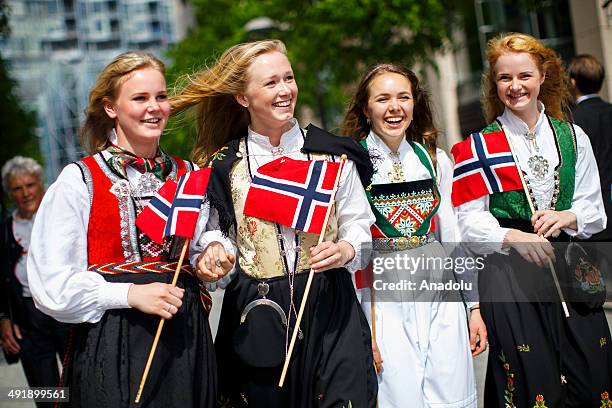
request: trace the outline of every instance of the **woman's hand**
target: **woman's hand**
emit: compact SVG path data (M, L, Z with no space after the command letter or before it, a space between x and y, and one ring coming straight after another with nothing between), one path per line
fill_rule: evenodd
M355 255L354 247L347 242L342 240L337 243L334 243L330 241L325 241L314 247L310 248L310 253L311 257L310 261L311 267L316 273L335 268L343 267L348 262L352 260Z
M14 325L10 319L4 319L0 322L1 336L1 340L2 346L7 353L12 354L18 354L21 348L18 340L21 340L22 338L19 326L15 324Z
M482 353L486 349L487 345L487 332L485 324L481 316L479 308L475 308L470 311L469 325L470 339L470 347L472 354L474 357Z
M510 229L504 238L504 246L509 246L515 249L523 258L529 262L534 263L541 267L548 267L549 260L554 261L555 259L554 249L548 240L542 237L532 233L527 233L514 229Z
M199 279L205 282L215 282L231 271L234 265L235 257L233 254L226 252L224 246L216 241L208 245L203 253L201 253L196 262L196 274Z
M128 294L128 305L147 314L154 314L166 319L172 318L178 311L182 304L182 299L184 295L184 289L179 287L173 287L172 285L158 282L147 284L132 284L129 289Z
M576 216L573 212L569 211L539 210L534 213L531 219L532 224L534 228L534 233L538 235L542 235L547 238L556 232L564 228L568 228L573 230L577 230L577 220Z
M374 366L376 373L379 374L382 372L383 362L380 351L378 349L376 340L372 337L372 350L373 354Z

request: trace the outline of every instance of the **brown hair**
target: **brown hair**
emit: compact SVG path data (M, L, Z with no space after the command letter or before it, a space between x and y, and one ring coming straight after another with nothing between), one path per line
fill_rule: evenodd
M576 87L580 93L585 95L598 93L601 89L605 75L605 70L601 63L593 56L588 54L580 54L573 58L568 68L568 74L570 79L574 79Z
M250 120L248 110L235 101L235 95L245 91L248 79L247 72L254 59L263 54L275 51L287 54L285 46L280 40L265 40L254 42L238 44L226 50L212 67L204 69L192 76L188 75L181 78L181 82L186 83L178 93L170 99L173 114L182 112L194 106L196 115L197 137L197 142L192 155L193 160L200 164L209 156L229 141L246 135Z
M85 111L86 119L79 132L81 143L84 149L90 154L95 154L109 146L108 136L114 125L114 120L107 115L104 109L105 100L114 100L121 85L129 79L129 74L139 69L152 68L164 74L165 66L160 60L151 54L143 52L127 52L119 55L102 70L90 92L88 105Z
M571 95L568 89L566 77L562 62L557 53L532 36L520 33L510 33L491 39L488 44L486 55L489 65L482 78L483 92L482 104L486 121L490 123L503 113L505 107L497 95L497 91L495 67L498 58L504 54L511 53L528 53L535 63L541 74L546 76L541 88L538 98L544 104L547 114L558 119L564 119L563 112L567 110L571 100Z
M413 119L406 131L406 139L421 143L427 147L435 162L437 136L439 132L433 125L433 117L427 92L420 87L418 78L414 72L399 64L386 63L375 65L369 69L359 82L357 90L350 103L341 128L341 134L349 136L359 141L367 137L370 130L370 125L364 112L368 105L370 83L378 76L387 73L395 73L406 77L411 84L414 101Z

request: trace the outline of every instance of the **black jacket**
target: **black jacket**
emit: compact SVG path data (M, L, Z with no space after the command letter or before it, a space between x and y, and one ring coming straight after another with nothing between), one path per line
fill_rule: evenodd
M21 256L22 248L16 241L12 229L12 217L8 217L1 223L1 237L2 263L0 271L0 314L11 319L16 324L23 325L25 313L23 303L22 286L14 274L14 269Z
M598 167L605 210L608 218L608 224L606 229L600 233L595 235L590 239L601 241L612 241L612 198L611 194L612 174L612 105L598 97L584 100L574 108L573 112L574 122L583 129L589 138L594 152Z

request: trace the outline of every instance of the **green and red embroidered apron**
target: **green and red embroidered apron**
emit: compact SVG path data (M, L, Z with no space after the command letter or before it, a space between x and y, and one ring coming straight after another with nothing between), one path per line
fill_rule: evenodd
M427 235L435 230L435 221L434 217L440 204L440 194L437 186L433 163L429 154L423 146L409 140L410 145L422 164L428 171L430 175L429 179L395 183L375 184L369 186L365 191L372 210L376 218L376 222L371 228L372 236L374 240L384 239L394 243L397 249L405 249L419 245ZM362 139L361 144L367 149L367 141Z

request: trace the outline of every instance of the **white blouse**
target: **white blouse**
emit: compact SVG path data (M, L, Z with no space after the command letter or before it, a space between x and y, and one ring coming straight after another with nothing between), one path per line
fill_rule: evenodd
M14 272L17 279L22 287L22 296L27 297L31 297L27 276L27 258L30 245L31 235L33 225L36 215L35 214L29 219L20 218L16 210L12 213L12 222L13 234L16 241L22 248L22 253L15 266Z
M45 194L37 214L32 233L30 250L27 263L28 281L37 308L60 321L69 323L98 322L107 309L128 308L128 290L133 283L108 282L99 274L87 270L87 234L90 210L90 198L79 167L75 164L67 165ZM209 207L205 204L199 215L195 236L200 237L209 217ZM212 231L207 233L207 242L218 241L231 248L231 244L224 239L220 233ZM128 165L127 176L131 184L135 185L142 174ZM195 239L189 251L194 251ZM107 159L110 153L102 152Z
M338 225L338 241L343 240L351 244L355 251L355 257L344 266L352 273L362 268L361 250L362 244L369 244L371 240L370 226L374 223L375 218L370 209L365 193L354 164L351 160L347 160L340 177L335 202ZM280 145L272 146L267 136L259 134L249 128L247 138L251 174L255 172L259 167L280 157L285 156L298 160L307 160L308 156L300 151L304 143L304 137L297 121L295 119L292 128L281 135ZM295 245L295 232L292 228L280 225L286 250L288 265L293 268L297 249ZM225 287L233 277L235 270L232 270L228 275L216 283L220 287ZM230 240L236 245L236 239L233 235ZM215 289L209 285L209 289Z
M577 158L575 176L575 188L571 206L568 210L576 214L577 230L563 229L568 235L583 239L589 237L605 228L607 220L604 209L597 166L589 138L578 125L571 125L575 128L577 147ZM503 240L509 229L500 227L499 223L489 211L489 196L485 196L461 205L456 208L463 241L480 243L478 251L484 254L502 251ZM545 114L543 104L539 103L540 114L535 128L536 140L539 152L549 163L549 175L539 182L533 182L531 186L536 203L549 203L554 186L553 172L559 161L554 134ZM525 137L529 126L507 109L497 119L502 123L504 130L512 145L522 171L527 173L528 178L535 180L527 163L529 158L533 153L530 149L534 149Z

